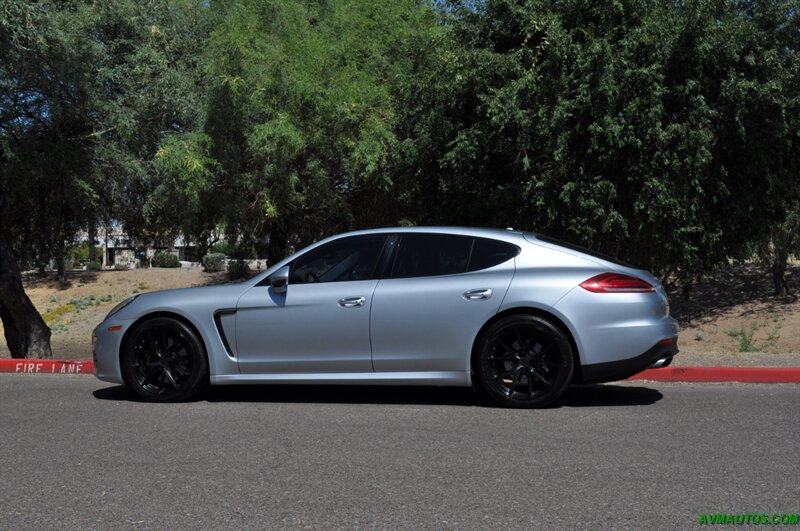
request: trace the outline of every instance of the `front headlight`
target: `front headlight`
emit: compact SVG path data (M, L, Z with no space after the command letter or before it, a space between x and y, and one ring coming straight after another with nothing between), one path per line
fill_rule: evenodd
M139 296L135 295L131 297L124 300L111 309L109 313L106 315L105 320L112 316L131 303Z

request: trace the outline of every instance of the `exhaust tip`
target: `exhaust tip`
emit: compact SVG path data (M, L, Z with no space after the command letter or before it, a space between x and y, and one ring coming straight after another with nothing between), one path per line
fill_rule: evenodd
M661 358L653 363L647 368L651 369L663 368L670 365L673 359L672 355L669 357Z

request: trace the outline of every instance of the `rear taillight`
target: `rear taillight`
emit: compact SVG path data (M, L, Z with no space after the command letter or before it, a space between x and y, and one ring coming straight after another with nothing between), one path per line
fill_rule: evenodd
M580 287L594 293L637 293L656 292L655 287L649 283L639 278L633 276L622 274L609 272L595 276L581 283Z

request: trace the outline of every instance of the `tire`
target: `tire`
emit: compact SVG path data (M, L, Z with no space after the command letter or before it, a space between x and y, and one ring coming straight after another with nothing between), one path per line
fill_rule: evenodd
M568 340L558 327L549 320L534 315L513 315L497 321L483 334L477 345L474 368L480 387L493 402L501 406L515 408L538 408L547 406L561 397L572 379L574 364L572 349Z
M202 344L194 332L185 324L174 319L161 317L149 320L136 327L126 342L122 358L123 375L126 383L139 397L147 401L158 402L176 402L189 400L197 396L208 384L208 369L205 352Z

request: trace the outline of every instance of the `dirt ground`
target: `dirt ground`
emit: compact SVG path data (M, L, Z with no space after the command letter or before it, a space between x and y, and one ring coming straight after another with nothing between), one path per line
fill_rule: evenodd
M800 287L800 263L793 262L786 273L789 285L794 288L795 296L778 298L771 295L772 291L771 276L753 264L740 264L719 269L692 288L687 295L677 293L670 297L671 313L680 322L679 345L681 353L675 360L675 365L710 365L800 367L800 299L796 296Z
M694 287L687 295L673 294L670 299L672 314L680 323L679 345L681 352L674 365L714 365L800 367L800 297L775 298L770 295L771 285L769 276L753 265L739 265L721 269ZM165 289L223 283L226 275L205 273L198 267L175 269L148 269L71 273L65 285L51 278L44 279L28 276L25 281L25 290L52 330L53 355L59 358L83 358L91 356L91 331L114 305L133 294ZM800 291L800 262L790 266L787 276L790 285ZM0 338L0 357L10 356L4 340Z

